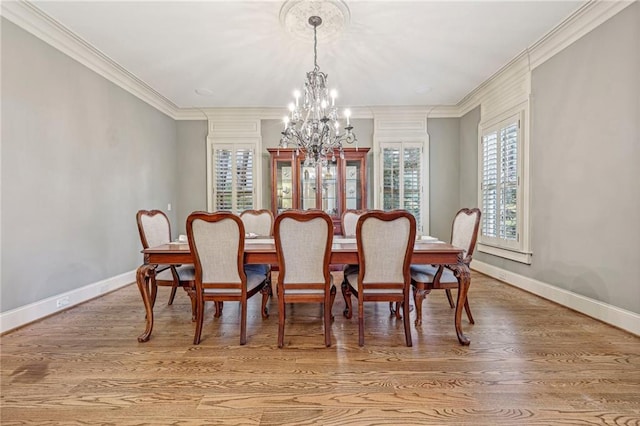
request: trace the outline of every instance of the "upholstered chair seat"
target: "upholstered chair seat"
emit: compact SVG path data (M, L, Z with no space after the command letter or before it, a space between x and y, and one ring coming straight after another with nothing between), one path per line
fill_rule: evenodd
M264 284L264 283L267 278L267 273L254 272L245 268L246 280L247 280L246 289L248 293L255 292L256 288ZM203 290L205 294L241 294L241 289L238 288L228 289L210 288L206 288Z
M187 282L195 280L195 269L193 265L178 265L180 266L175 266L175 270L178 276L178 279L182 282ZM161 271L156 273L156 280L162 280L171 281L173 280L173 276L171 268L166 264L164 269L160 264L157 269Z
M439 269L440 268L433 265L411 265L410 270L412 280L419 282L428 283L432 283ZM440 277L440 283L451 283L457 285L458 281L450 269L444 268L442 274Z

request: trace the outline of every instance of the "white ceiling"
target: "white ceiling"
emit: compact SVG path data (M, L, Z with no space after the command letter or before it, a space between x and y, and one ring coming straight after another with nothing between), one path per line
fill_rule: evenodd
M301 88L306 72L313 68L313 41L295 38L281 26L279 16L283 1L93 1L87 2L51 1L32 2L38 7L181 108L196 107L284 107L291 101L293 88ZM453 105L580 7L585 1L347 1L351 21L334 40L320 39L318 43L318 65L327 74L330 86L338 89L340 106L425 105ZM207 96L197 94L195 89L205 89Z

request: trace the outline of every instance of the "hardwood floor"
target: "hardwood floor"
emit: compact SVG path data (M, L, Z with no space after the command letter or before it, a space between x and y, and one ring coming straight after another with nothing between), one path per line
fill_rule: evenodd
M388 303L366 304L365 347L358 347L357 317L347 321L341 314L345 304L339 291L333 308L332 347L324 348L320 305L288 306L284 349L277 349L277 300L270 300L270 319L261 320L259 296L250 300L246 346L239 346L238 305L226 302L222 318L213 319L213 305L209 304L200 346L192 345L194 328L187 296L180 290L172 307L166 305L169 288L160 288L155 310L156 322L150 342L138 343L136 338L144 329L144 312L135 284L7 334L1 337L1 424L168 424L293 425L442 424L517 425L640 424L640 338L474 272L469 300L477 324L471 326L463 315L463 327L472 344L468 348L458 344L453 324L453 313L442 290L431 293L423 305L424 324L417 329L412 325L413 348L405 347L402 322L389 315Z

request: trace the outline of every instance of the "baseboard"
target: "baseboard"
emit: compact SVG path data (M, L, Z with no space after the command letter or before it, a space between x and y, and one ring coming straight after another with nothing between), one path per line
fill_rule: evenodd
M104 294L118 289L134 282L135 282L135 271L130 271L80 288L26 305L0 314L0 333L4 333L45 317L79 304Z
M616 327L640 336L640 315L560 288L551 285L528 277L505 270L477 260L473 260L471 265L472 269L529 292Z

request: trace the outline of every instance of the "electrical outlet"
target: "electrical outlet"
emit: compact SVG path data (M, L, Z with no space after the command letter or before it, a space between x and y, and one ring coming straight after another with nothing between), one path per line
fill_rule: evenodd
M171 211L172 207L171 203L168 203L167 208L168 211Z
M59 308L69 305L70 301L68 296L63 296L65 297L61 297L56 300L56 307Z

